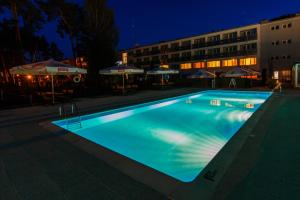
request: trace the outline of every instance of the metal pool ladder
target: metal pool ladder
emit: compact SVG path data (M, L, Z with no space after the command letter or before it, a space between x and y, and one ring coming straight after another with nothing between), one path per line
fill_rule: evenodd
M61 118L66 119L66 128L70 130L78 129L82 128L82 124L81 120L80 111L76 103L75 102L71 104L70 110L68 110L66 109L66 105L62 104L59 108L59 114Z

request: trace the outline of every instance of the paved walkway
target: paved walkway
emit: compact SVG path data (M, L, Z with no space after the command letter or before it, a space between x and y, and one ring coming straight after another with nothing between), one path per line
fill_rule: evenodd
M268 110L265 113L253 131L257 136L250 138L248 142L244 145L241 151L233 163L224 179L220 184L214 199L218 200L222 199L233 200L300 200L300 91L288 91L280 95L276 95Z
M156 199L167 199L159 193L113 168L104 162L62 139L60 134L54 134L41 129L40 122L58 117L58 105L54 106L40 106L0 111L0 200L16 199L27 200L44 199ZM300 127L299 123L300 109L300 91L288 91L280 95L276 96L254 129L255 136L249 138L245 144L220 183L215 193L214 199L240 200L261 199L266 200L270 199L295 200L300 199ZM160 91L147 91L128 96L118 96L76 100L81 109L82 113L88 113L137 103L189 93L196 89L183 89Z
M39 122L58 117L58 105L54 106L40 106L0 111L0 200L11 200L18 199L23 200L70 199L70 200L107 199L167 199L152 189L138 182L108 165L99 159L91 155L62 139L61 135L48 132L39 125ZM117 107L123 105L133 104L141 102L189 93L196 89L176 89L178 90L154 91L147 91L128 96L115 96L77 100L77 104L81 109L83 113L111 108L113 106Z

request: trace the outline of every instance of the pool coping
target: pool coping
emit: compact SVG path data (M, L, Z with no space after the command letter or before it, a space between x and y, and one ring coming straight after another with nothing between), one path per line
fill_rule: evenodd
M138 181L154 189L163 194L170 199L198 199L200 195L202 199L210 199L212 196L218 184L222 178L247 139L249 138L256 124L264 113L274 95L272 94L243 125L209 163L199 174L194 181L187 183L179 181L152 168L144 165L140 163L99 145L82 137L56 126L50 120L39 123L42 127L54 133L59 133L63 139L102 160L116 169L124 173ZM186 95L178 95L170 98L172 98ZM243 90L241 91L249 92L249 90ZM152 102L150 101L145 101L144 103ZM121 109L124 106L120 106Z

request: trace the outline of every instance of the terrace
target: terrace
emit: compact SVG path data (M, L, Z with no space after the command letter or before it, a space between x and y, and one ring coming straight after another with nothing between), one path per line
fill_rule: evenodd
M288 90L280 94L276 93L271 98L242 128L236 137L222 151L224 155L208 166L207 173L204 173L191 184L184 184L168 194L164 192L170 189L168 185L162 184L159 189L137 181L137 177L148 175L138 173L131 176L109 165L107 159L99 158L99 153L108 151L104 149L98 148L81 138L75 137L61 129L49 129L50 120L58 118L58 106L48 107L40 106L29 108L24 108L0 112L0 116L8 116L0 120L0 164L1 177L0 182L0 199L97 199L101 198L124 199L164 199L168 197L178 199L212 199L259 199L266 199L270 197L275 197L281 199L297 199L299 194L297 190L300 181L298 176L292 174L297 174L300 149L298 144L300 128L295 125L299 111L300 91ZM121 99L116 96L88 99L78 99L77 103L81 109L83 114L120 107L193 92L199 90L184 88L166 91L146 91L130 96L126 96ZM214 164L219 163L227 163L215 172L208 172L214 169ZM237 150L234 156L225 155L233 149Z

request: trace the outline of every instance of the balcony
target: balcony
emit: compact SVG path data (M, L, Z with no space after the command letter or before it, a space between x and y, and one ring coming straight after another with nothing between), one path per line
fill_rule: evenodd
M192 47L193 49L206 47L206 43L195 43L197 44L193 44Z
M175 46L177 47L172 47L168 50L170 50L170 52L174 52L179 51L181 50L179 46Z
M182 46L181 45L180 50L190 50L191 49L191 45L187 45L186 46Z
M160 51L158 50L152 50L151 53L151 55L155 55L160 54Z
M146 56L150 55L150 52L149 51L147 52L148 51L144 52L143 51L142 56Z
M180 60L183 61L191 61L191 56L183 56L185 57L181 57Z
M168 59L168 62L171 63L176 62L180 62L181 61L180 57L175 57L177 58L172 58Z

